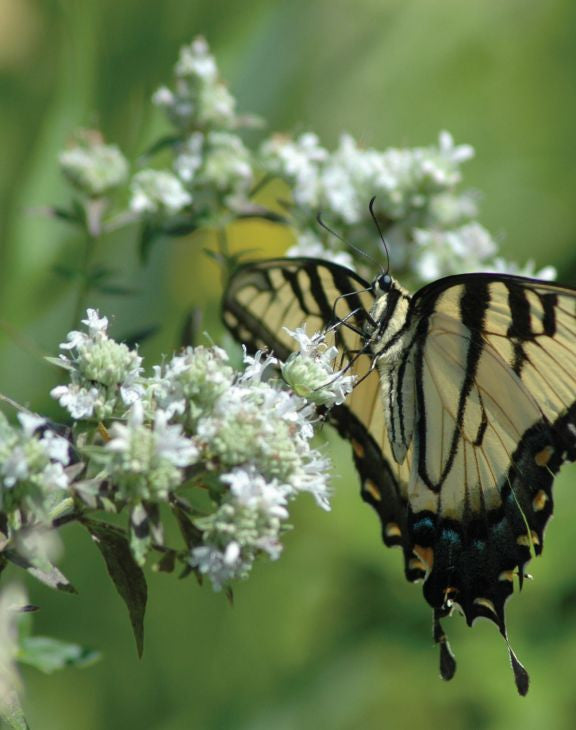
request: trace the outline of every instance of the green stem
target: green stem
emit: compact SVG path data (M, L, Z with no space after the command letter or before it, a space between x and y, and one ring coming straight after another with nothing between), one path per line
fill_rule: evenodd
M219 252L224 259L227 260L229 255L228 238L226 230L224 226L219 227L217 232L218 240L218 244Z
M72 330L78 327L85 308L86 299L90 290L90 281L89 274L90 266L95 248L96 238L87 232L85 239L85 243L84 254L80 274L81 280L76 299L73 317Z
M74 311L73 328L78 326L86 305L86 299L89 293L91 287L90 280L90 269L97 243L102 233L102 215L106 207L106 203L104 199L94 199L84 203L86 226L86 230L84 254L80 272L81 278L81 282L79 287Z

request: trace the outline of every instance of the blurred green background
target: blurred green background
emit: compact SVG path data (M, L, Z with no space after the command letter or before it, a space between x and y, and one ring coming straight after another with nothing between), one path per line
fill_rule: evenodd
M0 0L0 132L2 141L0 239L1 391L43 412L59 413L46 394L58 377L40 357L54 352L71 323L73 295L51 271L54 263L74 254L78 241L65 225L38 216L39 207L69 200L54 160L77 126L96 126L133 157L163 130L164 122L148 101L153 90L170 77L179 46L201 33L207 37L242 111L263 115L273 130L314 130L331 147L345 129L369 147L432 144L441 128L476 148L477 158L465 167L466 184L483 192L481 222L499 237L506 258L556 264L562 280L576 285L574 234L576 174L576 5L570 0L467 0L329 0L280 2L215 0ZM360 500L347 449L338 450L332 514L326 514L302 497L280 563L258 565L250 581L238 587L233 609L220 594L171 576L151 575L145 658L137 660L125 610L108 582L103 564L85 535L69 527L62 567L80 591L80 596L57 595L30 584L30 600L41 605L35 631L101 648L105 659L93 668L47 676L25 670L27 714L35 730L140 728L144 730L247 730L427 728L573 728L576 724L576 568L571 560L576 508L569 489L576 471L566 468L557 482L556 512L543 556L530 567L537 578L507 604L512 644L530 672L533 684L527 699L517 698L504 644L493 625L481 621L470 631L459 617L445 623L460 666L453 682L438 679L437 652L431 642L431 613L416 587L404 583L399 553L382 548L376 518ZM113 334L160 321L164 329L143 350L149 359L174 348L185 313L193 306L203 307L207 329L218 337L217 310L221 287L217 268L202 255L204 236L161 243L143 275L134 260L134 241L125 233L106 242L102 259L122 268L124 282L137 282L142 289L136 298L93 301L115 319ZM288 240L287 233L269 224L236 227L235 244L278 252Z

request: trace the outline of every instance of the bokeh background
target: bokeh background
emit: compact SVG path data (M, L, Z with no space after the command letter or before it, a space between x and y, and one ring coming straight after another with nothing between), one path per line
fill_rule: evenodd
M433 144L442 128L475 147L478 155L465 169L467 185L483 192L481 222L499 237L506 258L558 266L560 280L576 285L576 5L570 0L467 0L285 0L194 0L0 0L0 338L0 391L40 411L60 415L46 394L58 377L40 356L54 352L71 323L73 294L52 271L53 264L74 254L79 242L66 226L38 215L41 206L70 199L54 161L73 129L96 126L133 157L165 128L161 115L148 103L152 91L169 78L179 47L201 33L208 39L242 111L263 115L272 130L313 130L331 147L345 129L369 147ZM333 511L326 515L302 497L280 563L258 565L250 581L237 588L234 608L209 588L163 575L151 575L145 654L138 661L125 610L106 577L104 566L86 536L73 528L66 530L63 569L81 592L76 598L30 584L30 600L41 605L35 631L100 648L105 660L92 668L46 676L25 670L27 713L33 729L249 730L427 728L573 728L576 724L576 595L574 470L565 469L556 484L556 509L543 556L530 566L536 578L507 604L511 642L533 677L530 694L517 698L504 644L493 625L480 621L471 631L458 616L445 623L460 666L451 684L438 679L437 652L431 641L431 613L416 587L404 583L399 553L382 548L376 517L361 503L347 448L337 448ZM115 316L114 333L159 322L163 328L143 349L148 358L173 350L185 313L195 306L205 311L205 327L217 338L220 333L217 315L221 284L217 268L200 252L210 238L201 236L162 242L144 272L139 269L129 231L107 241L101 257L140 289L134 298L94 300L104 313ZM234 244L279 253L289 240L289 233L264 222L235 227Z

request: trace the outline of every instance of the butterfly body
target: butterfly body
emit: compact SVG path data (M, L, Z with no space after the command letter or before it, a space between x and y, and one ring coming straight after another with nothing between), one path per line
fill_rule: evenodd
M332 409L329 415L341 434L350 441L361 482L361 496L379 513L385 545L402 547L407 580L424 580L424 596L434 610L436 639L441 647L441 674L449 679L456 668L439 621L458 606L470 624L481 615L494 621L507 641L503 606L517 578L521 587L526 562L542 551L544 528L553 510L552 481L562 462L576 460L576 290L520 277L491 274L458 275L433 282L411 296L387 274L370 284L351 271L326 261L300 258L257 262L239 269L232 277L224 301L224 321L236 337L254 349L268 347L283 359L295 348L282 326L294 329L305 324L309 332L325 330L328 343L339 348L341 365L355 371L359 381L345 404ZM527 675L510 650L518 688L523 695L528 689Z

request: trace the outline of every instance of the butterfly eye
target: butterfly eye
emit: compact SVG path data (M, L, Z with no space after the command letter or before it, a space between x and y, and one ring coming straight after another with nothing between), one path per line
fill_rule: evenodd
M381 292L386 293L390 290L392 283L392 277L388 274L382 274L376 281L376 286Z

